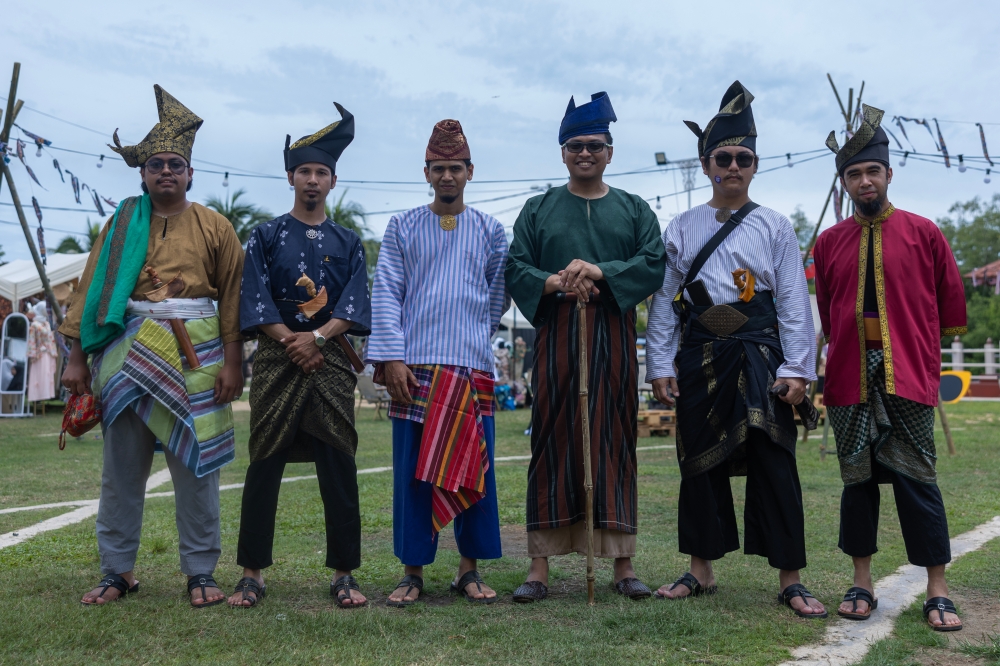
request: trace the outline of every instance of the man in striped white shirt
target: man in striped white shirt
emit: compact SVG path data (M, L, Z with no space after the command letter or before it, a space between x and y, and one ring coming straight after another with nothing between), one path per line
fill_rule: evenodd
M716 586L711 562L740 547L729 476L746 474L745 553L765 556L772 567L779 569L780 599L802 617L826 618L827 612L800 583L799 570L806 565L803 508L794 452L797 432L791 407L804 398L807 382L815 380L815 334L797 237L787 217L751 202L747 191L757 167L756 130L750 105L754 97L737 81L725 92L719 113L703 131L695 124L687 123L697 136L703 171L712 180L713 199L676 217L662 234L668 260L663 286L654 297L647 329L647 376L659 401L677 407L677 451L682 477L679 494L678 523L680 551L691 556L690 571L657 591L657 597L671 599L714 593ZM713 240L723 239L709 255Z
M494 435L493 360L491 340L510 301L503 276L509 247L500 221L464 204L463 192L474 171L466 138L458 121L445 119L435 126L425 156L425 176L435 193L434 201L391 218L384 236L374 279L372 302L373 322L365 360L376 365L376 381L385 384L392 398L394 499L393 504L394 552L404 565L405 576L386 602L391 606L407 606L417 601L423 587L422 568L435 560L439 531L452 520L461 561L452 589L471 602L492 603L498 599L477 571L477 560L502 557L493 460Z

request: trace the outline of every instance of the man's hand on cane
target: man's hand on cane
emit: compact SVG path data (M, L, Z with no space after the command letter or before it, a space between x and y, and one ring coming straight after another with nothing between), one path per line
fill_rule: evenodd
M384 368L386 387L393 400L407 404L412 403L412 397L410 393L409 387L418 388L419 384L412 372L403 361L396 360L385 362Z

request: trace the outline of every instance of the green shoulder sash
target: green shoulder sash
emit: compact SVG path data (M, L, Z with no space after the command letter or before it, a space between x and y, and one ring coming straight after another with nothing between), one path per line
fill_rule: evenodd
M118 206L108 233L105 238L86 298L80 330L83 350L88 354L99 351L124 332L124 320L127 303L146 261L150 226L151 206L149 195L125 198Z

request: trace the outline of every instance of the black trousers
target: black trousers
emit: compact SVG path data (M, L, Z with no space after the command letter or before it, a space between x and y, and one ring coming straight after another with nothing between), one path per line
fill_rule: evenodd
M326 566L331 569L349 571L360 566L361 526L356 464L353 456L335 449L312 436L320 491L324 505L327 545ZM288 454L287 449L272 456L251 463L247 471L243 497L237 564L249 569L263 569L271 566L276 511L281 481Z
M915 566L930 567L945 564L951 561L951 555L948 526L942 495L937 485L921 483L898 474L873 460L872 477L864 483L845 487L842 494L839 547L844 553L853 557L868 557L877 552L877 536L880 502L879 480L891 481L903 538L909 562Z
M746 496L744 513L745 533L745 553L766 557L770 566L785 570L797 570L806 567L804 519L801 491L794 454L772 442L766 433L750 427L746 444L747 462ZM718 560L728 553L739 549L739 535L727 464L722 464L698 476L682 480L680 485L678 526L680 552L708 560Z

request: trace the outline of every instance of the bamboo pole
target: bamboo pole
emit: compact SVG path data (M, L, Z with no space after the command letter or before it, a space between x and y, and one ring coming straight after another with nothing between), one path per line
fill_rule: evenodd
M944 434L947 442L948 450L950 455L955 455L956 451L948 420L944 408L944 404L940 394L940 388L939 390L939 401L937 406Z
M9 188L11 197L28 246L40 278L47 299L56 319L58 328L63 323L63 315L52 289L39 253L32 238L30 229L8 165L0 158L0 166ZM22 104L20 101L11 106L16 94L20 68L20 63L14 63L11 85L8 100L8 112L3 131L0 141L6 143L9 137L10 128Z
M582 300L577 300L577 306L579 334L579 395L580 403L579 407L582 417L582 452L584 465L585 515L587 534L587 566L586 573L588 605L595 606L594 538L593 531L593 508L592 449L589 422L589 399L588 395L589 373L587 354L588 344L586 302Z

